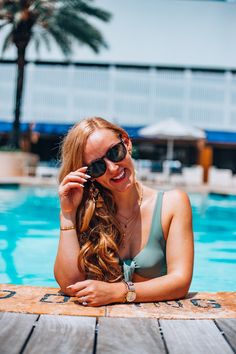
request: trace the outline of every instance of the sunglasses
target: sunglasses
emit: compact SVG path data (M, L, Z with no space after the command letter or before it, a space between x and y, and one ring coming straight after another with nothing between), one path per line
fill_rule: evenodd
M122 138L120 138L121 141L109 149L108 150L104 156L91 162L88 166L86 173L87 174L94 178L97 178L105 174L107 168L106 163L104 159L105 158L113 162L119 162L123 160L126 157L127 151L126 147Z

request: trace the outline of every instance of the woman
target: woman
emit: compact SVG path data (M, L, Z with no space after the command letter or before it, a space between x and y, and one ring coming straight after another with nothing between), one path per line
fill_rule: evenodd
M56 280L64 292L71 296L76 296L82 305L97 306L118 302L147 302L178 299L186 296L191 283L193 267L193 239L190 202L186 194L175 189L164 193L142 185L136 178L131 156L132 144L127 133L121 128L101 118L91 118L83 120L72 128L64 140L62 147L62 164L59 179L59 195L61 208L60 219L61 231L54 271Z

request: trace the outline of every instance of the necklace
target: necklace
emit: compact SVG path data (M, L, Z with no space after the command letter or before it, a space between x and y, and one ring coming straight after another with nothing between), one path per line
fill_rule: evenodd
M119 221L123 224L126 229L127 227L134 218L136 218L136 217L140 210L141 204L142 206L143 194L143 190L142 186L139 186L138 182L136 182L137 190L139 195L138 204L138 208L128 217L123 216L123 215L118 213L119 219ZM140 192L139 190L140 188Z
M143 198L143 187L136 182L136 187L139 195L138 202L138 206L134 212L128 218L120 214L118 214L119 216L119 221L121 225L123 232L123 239L122 244L123 242L123 247L121 248L125 248L124 240L126 242L129 240L133 233L133 230L138 218L139 215L140 217L140 209L142 204Z

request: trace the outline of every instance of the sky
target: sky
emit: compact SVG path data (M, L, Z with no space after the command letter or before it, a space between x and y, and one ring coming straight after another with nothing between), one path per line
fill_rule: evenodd
M230 69L236 69L236 3L232 2L176 0L147 0L143 1L131 0L94 0L94 5L104 8L114 14L109 24L92 20L102 32L109 46L109 50L103 49L99 55L94 54L90 49L83 46L75 46L72 61L81 62L150 65L182 66L187 67L200 67ZM50 53L43 46L39 57L31 44L27 56L29 60L39 59L44 60L64 60L63 56L54 45ZM12 49L6 52L5 58L14 58L16 52ZM2 35L0 31L0 43Z

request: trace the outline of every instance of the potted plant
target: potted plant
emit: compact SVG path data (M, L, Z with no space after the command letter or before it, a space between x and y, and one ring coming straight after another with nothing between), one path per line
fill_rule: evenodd
M9 146L5 146L0 148L0 177L18 177L34 175L39 159L38 155L33 154L29 152L25 152L15 148Z

